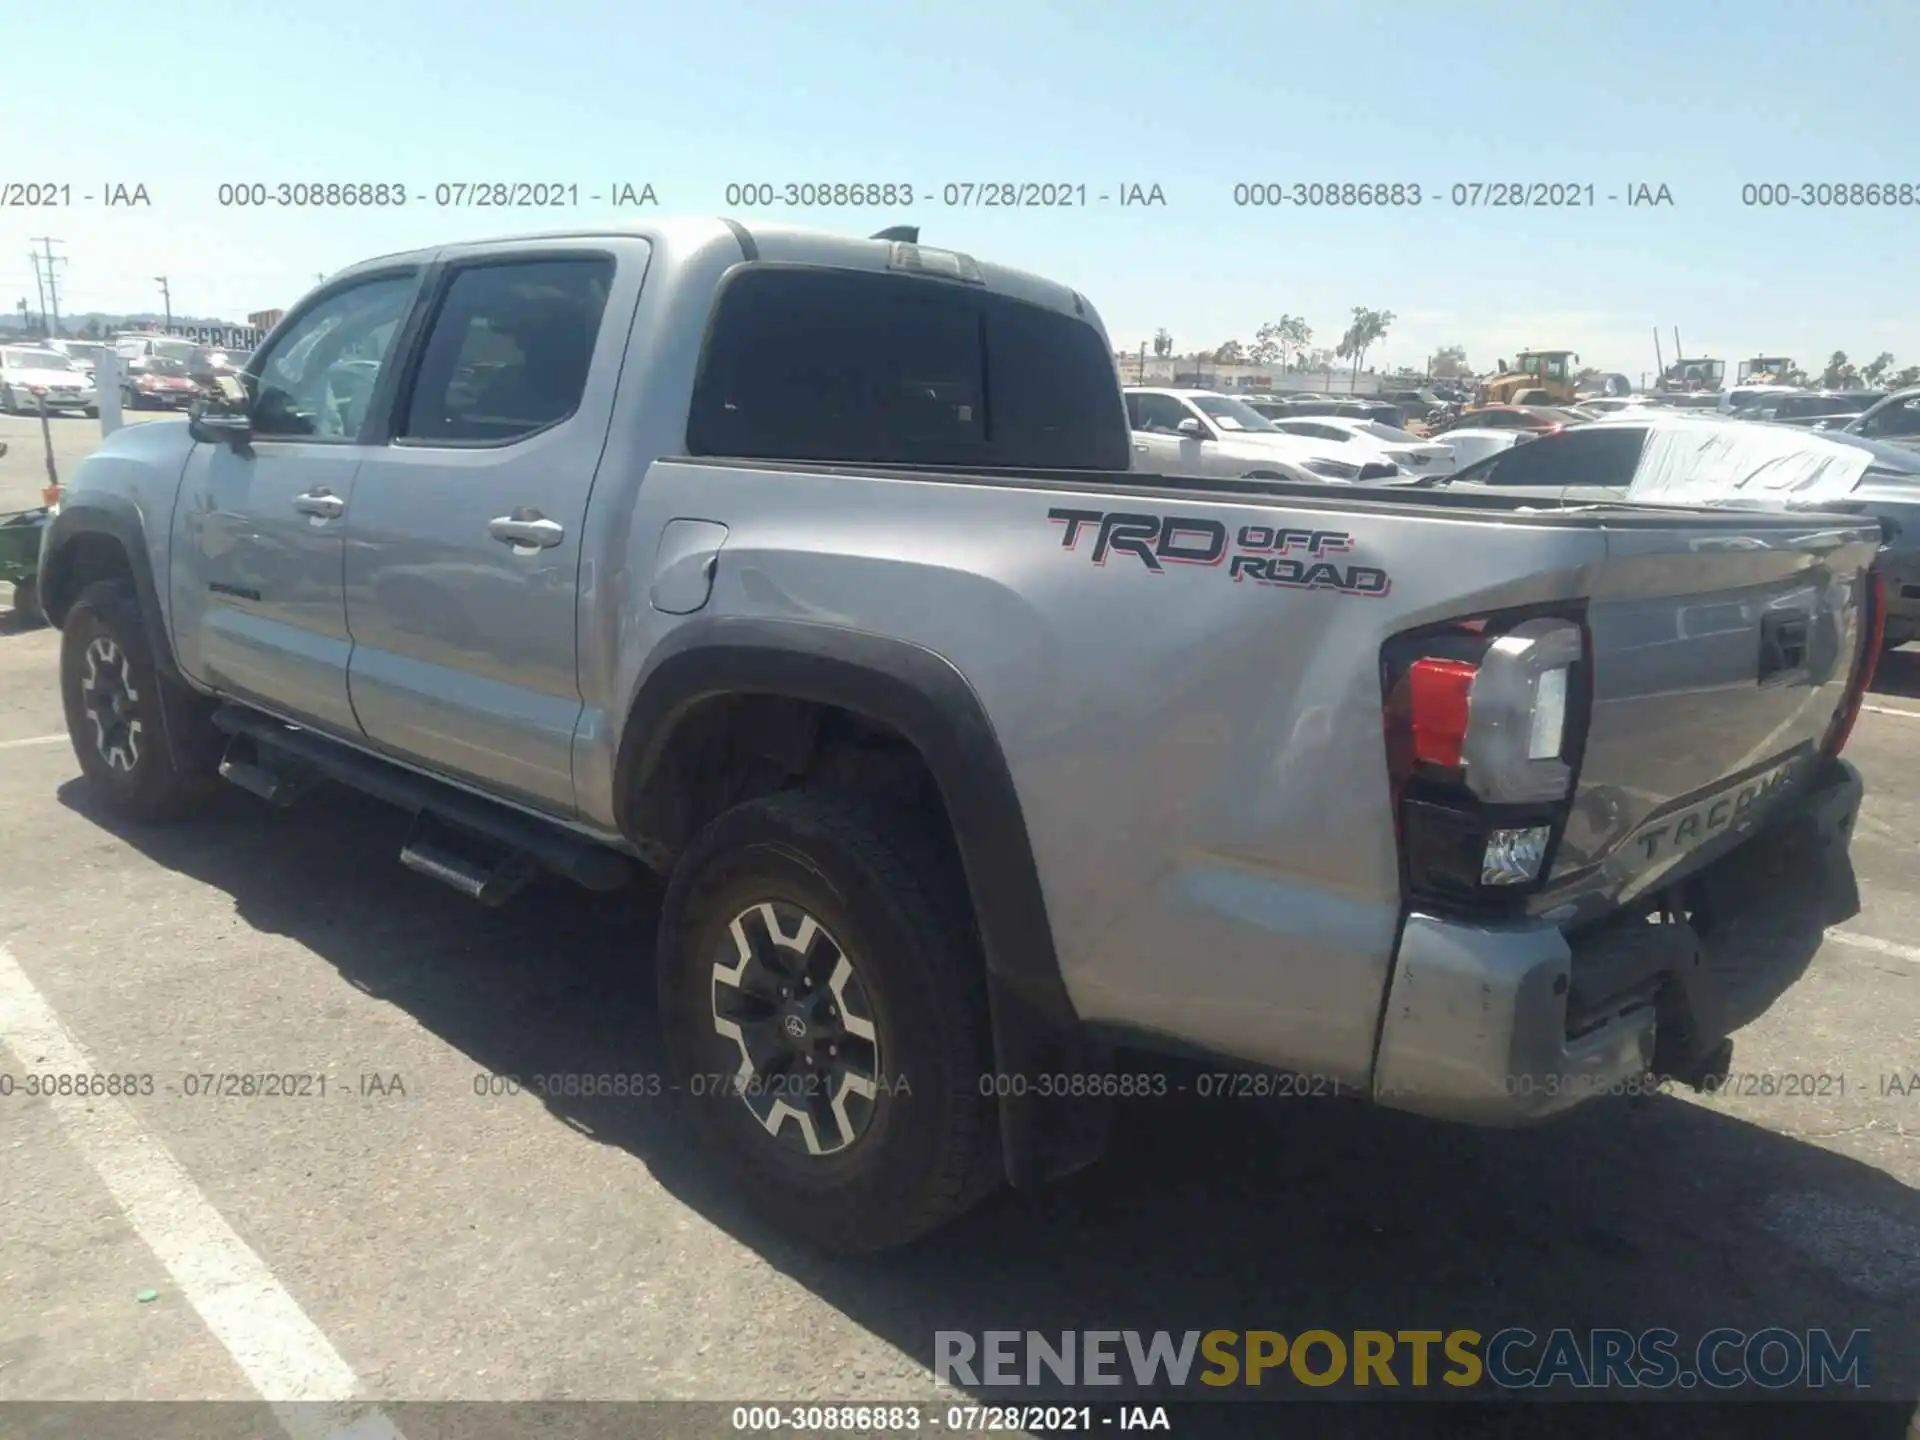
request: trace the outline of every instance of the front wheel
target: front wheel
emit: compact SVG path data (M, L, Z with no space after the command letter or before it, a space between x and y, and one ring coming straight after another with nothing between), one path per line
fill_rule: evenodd
M159 676L131 582L109 580L87 585L66 614L61 636L61 692L70 741L89 786L109 811L135 820L169 819L194 809L213 789L214 766L194 748L169 745ZM184 703L179 708L183 720L192 707Z
M748 1198L770 1221L810 1243L839 1253L869 1253L902 1245L952 1219L990 1192L1001 1174L994 1103L984 1092L991 1063L984 975L961 880L917 817L852 796L801 789L751 801L722 814L698 837L676 867L664 906L656 954L661 1017L673 1072L704 1143Z
M0 385L0 412L10 416L18 414L18 407L10 388Z
M100 413L98 406L84 407L82 412L84 417L90 419L97 419Z

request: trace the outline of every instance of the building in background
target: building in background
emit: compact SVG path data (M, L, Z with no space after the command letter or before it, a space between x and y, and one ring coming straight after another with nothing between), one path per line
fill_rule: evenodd
M284 316L284 309L272 309L248 314L248 324L263 336L275 326Z

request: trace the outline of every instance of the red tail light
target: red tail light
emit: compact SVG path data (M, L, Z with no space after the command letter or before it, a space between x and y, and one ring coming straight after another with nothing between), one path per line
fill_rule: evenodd
M1420 906L1480 913L1510 911L1545 884L1551 857L1571 805L1592 693L1591 652L1582 620L1575 615L1521 611L1472 617L1395 636L1382 649L1383 715L1393 809L1408 899Z
M1457 770L1468 726L1470 690L1478 669L1477 664L1451 659L1423 658L1410 665L1408 675L1411 737L1414 761Z
M1838 757L1846 745L1877 671L1877 666L1884 649L1886 602L1886 582L1883 574L1873 569L1866 577L1866 612L1862 618L1864 650L1856 665L1854 674L1832 723L1822 751L1830 757Z

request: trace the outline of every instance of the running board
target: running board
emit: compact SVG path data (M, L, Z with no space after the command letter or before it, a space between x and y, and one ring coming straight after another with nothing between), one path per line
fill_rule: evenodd
M622 853L534 816L368 754L324 736L230 704L214 712L213 723L223 734L250 742L255 757L227 778L258 794L251 769L277 777L298 777L301 792L316 778L331 779L441 825L430 837L417 820L402 862L482 901L512 880L516 869L499 856L520 858L528 866L550 870L591 891L620 890L634 879L635 865ZM469 856L475 845L493 848L497 854L483 863Z
M231 737L218 767L220 777L277 807L284 809L310 790L319 778L311 768L296 760L290 762L261 749L250 736L236 735Z
M449 886L486 907L500 906L524 889L541 872L538 862L524 852L497 847L478 836L461 835L425 811L418 813L398 858L405 867Z

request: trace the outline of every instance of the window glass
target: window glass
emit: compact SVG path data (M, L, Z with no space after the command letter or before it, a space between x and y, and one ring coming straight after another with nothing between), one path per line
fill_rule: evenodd
M1628 487L1632 482L1647 433L1643 427L1613 426L1574 430L1525 442L1461 471L1455 478L1490 485L1519 485L1544 487L1589 486Z
M1157 394L1142 394L1128 397L1136 416L1134 428L1151 433L1177 434L1181 421L1195 418L1183 403L1175 397Z
M432 443L504 443L529 436L564 421L576 411L583 395L614 271L611 257L527 260L469 268L454 275L432 323L403 422L394 436Z
M873 464L965 464L1014 467L1127 469L1129 464L1128 425L1113 364L1097 329L1072 317L969 287L902 275L821 268L747 268L727 286L716 308L694 395L687 440L693 453Z
M1890 403L1861 427L1861 433L1873 436L1898 436L1903 437L1920 435L1920 397L1913 397L1902 402Z
M264 355L254 393L252 423L255 435L344 440L356 439L363 427L371 397L398 326L413 296L416 281L412 273L370 280L330 296L306 314Z

